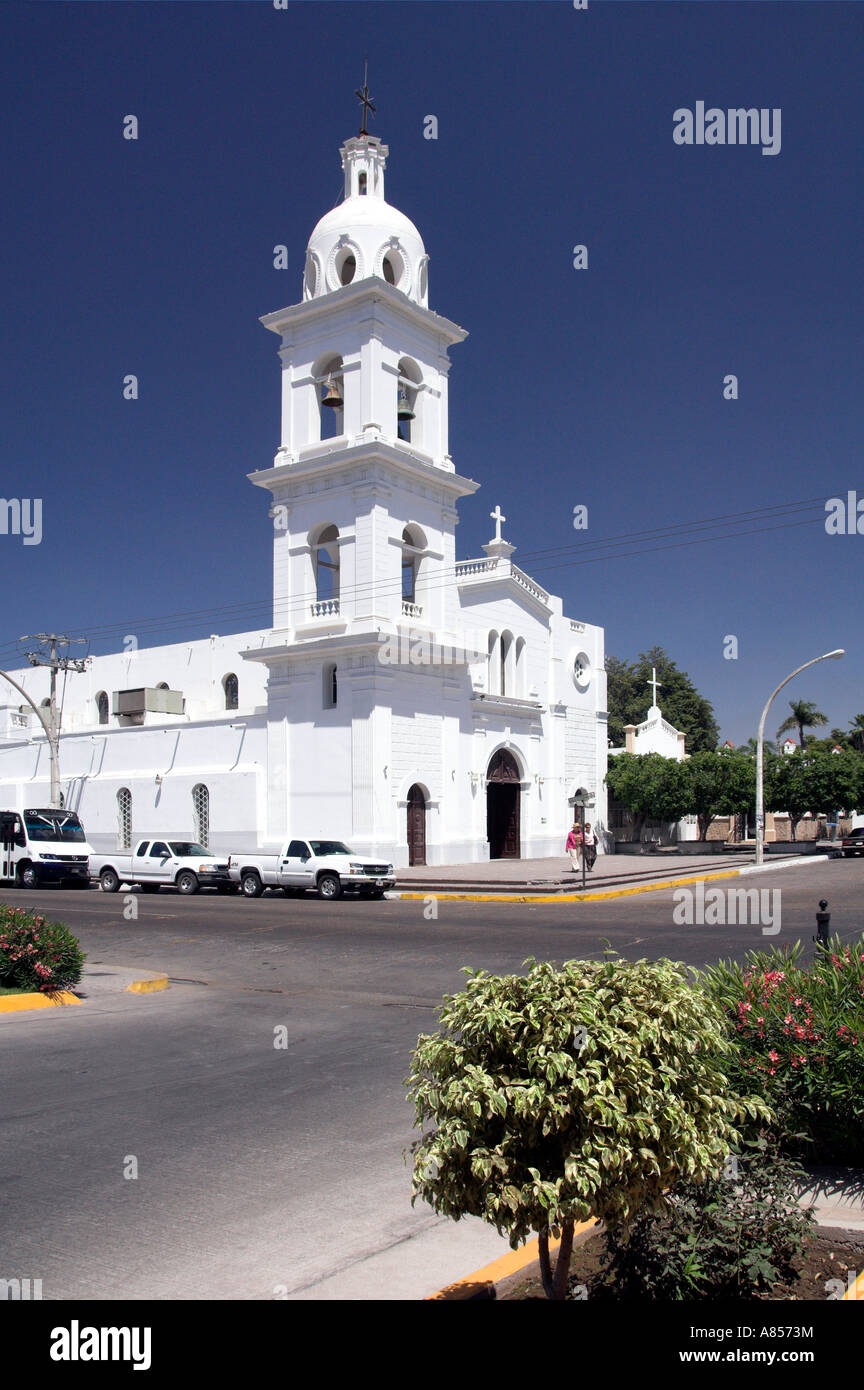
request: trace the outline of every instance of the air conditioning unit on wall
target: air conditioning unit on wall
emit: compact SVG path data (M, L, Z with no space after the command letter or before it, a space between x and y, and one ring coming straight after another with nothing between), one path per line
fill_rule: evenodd
M185 712L185 701L181 692L162 688L140 688L113 692L112 701L112 713L116 716L125 716L139 715L148 712L180 715Z

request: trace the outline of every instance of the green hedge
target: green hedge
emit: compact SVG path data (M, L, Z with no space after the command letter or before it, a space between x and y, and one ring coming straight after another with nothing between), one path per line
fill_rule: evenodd
M86 955L80 949L77 939L64 924L48 922L41 914L4 905L0 909L0 984L9 987L48 993L74 987L80 979Z

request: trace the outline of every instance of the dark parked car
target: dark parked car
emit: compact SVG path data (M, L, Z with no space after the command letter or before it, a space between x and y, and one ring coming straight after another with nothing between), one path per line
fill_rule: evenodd
M864 827L860 827L851 831L849 835L845 836L842 840L842 849L843 855L847 857L860 854L864 854Z

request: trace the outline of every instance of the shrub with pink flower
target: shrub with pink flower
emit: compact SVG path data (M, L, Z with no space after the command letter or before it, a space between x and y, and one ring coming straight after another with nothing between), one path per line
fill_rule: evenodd
M812 1160L852 1163L864 1162L864 936L859 941L841 945L836 939L828 950L817 949L813 960L803 962L804 947L799 941L787 952L777 949L749 953L744 964L724 960L703 973L701 982L709 995L723 1007L731 1036L737 1045L726 1062L730 1086L735 1092L762 1095L783 1120L790 1147L801 1147Z
M74 987L79 981L86 956L81 950L77 939L63 923L49 922L39 913L0 904L0 985L32 991L51 992Z

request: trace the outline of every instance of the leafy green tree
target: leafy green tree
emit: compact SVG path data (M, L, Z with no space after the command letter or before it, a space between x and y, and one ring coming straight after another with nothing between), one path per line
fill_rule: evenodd
M609 760L606 783L614 798L633 813L632 842L638 842L647 819L675 822L688 812L688 791L683 770L685 764L675 759L666 758L659 754L634 754L622 753Z
M699 752L682 763L682 773L687 799L687 813L697 815L700 841L705 841L712 821L718 816L732 816L748 811L755 805L756 766L750 755L731 750L718 752Z
M413 1145L413 1194L447 1217L478 1216L508 1236L513 1248L537 1231L544 1289L549 1298L565 1298L575 1222L596 1218L621 1234L644 1212L663 1210L667 1191L679 1180L698 1183L718 1174L742 1135L737 1126L746 1119L772 1119L770 1110L754 1096L744 1101L728 1089L722 1061L734 1044L726 1037L721 1009L689 983L687 966L669 961L606 961L530 962L527 975L497 976L469 969L465 990L444 1000L437 1034L420 1036L406 1083L421 1136ZM553 1270L548 1240L560 1231L562 1245Z
M828 722L827 718L812 702L804 701L789 701L789 706L792 712L777 729L778 740L785 733L796 729L799 737L799 746L802 750L805 746L805 730L809 727L825 727Z
M850 744L859 752L864 752L864 714L856 714L850 722L850 731L846 736Z
M790 819L792 841L796 841L798 824L807 813L828 815L835 810L842 808L848 811L864 803L864 758L851 750L839 754L809 749L803 753L799 750L792 755L775 757L765 768L766 809L777 812L788 812Z
M666 719L686 736L688 753L716 748L719 730L711 704L699 694L686 672L681 671L663 648L655 647L642 654L632 663L610 656L606 659L608 724L612 746L623 746L625 741L624 728L626 724L637 725L643 721L652 702L652 694L648 684L653 666L661 685L658 701Z

